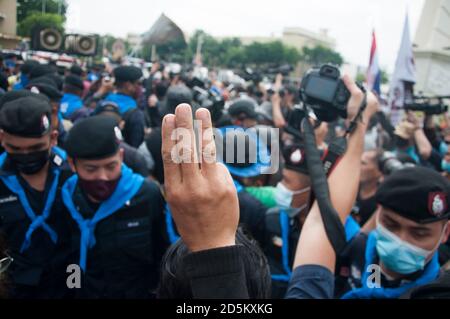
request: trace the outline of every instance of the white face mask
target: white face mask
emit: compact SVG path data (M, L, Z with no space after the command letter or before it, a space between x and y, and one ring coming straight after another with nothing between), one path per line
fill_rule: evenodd
M277 186L276 189L275 197L278 208L279 207L283 209L292 209L292 207L291 208L292 201L294 196L297 195L303 194L310 191L311 189L312 188L308 187L298 191L292 191L287 188L284 184L280 182ZM294 210L298 213L307 207L307 203L301 207L293 209Z

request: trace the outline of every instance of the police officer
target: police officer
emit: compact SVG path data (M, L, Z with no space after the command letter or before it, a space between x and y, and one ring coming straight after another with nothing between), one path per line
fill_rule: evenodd
M66 136L66 132L63 125L63 120L62 116L60 112L60 105L62 94L59 90L54 80L47 75L36 78L33 78L26 87L29 90L34 93L39 93L47 96L50 100L52 108L52 123L53 129L58 130L58 144L62 146Z
M73 114L77 111L83 107L83 102L81 98L83 94L84 86L83 82L81 78L75 75L67 75L64 82L63 93L64 93L61 100L60 111L63 118L67 120L71 120Z
M20 80L13 86L13 90L20 90L25 88L29 82L30 78L30 74L34 67L40 64L38 62L34 60L28 60L24 62L25 63L21 66L20 73Z
M105 116L95 116L79 122L69 132L66 145L70 166L76 174L65 183L62 189L63 201L68 210L73 240L74 263L79 265L82 272L81 289L77 289L77 297L84 298L149 298L157 285L160 261L166 247L163 220L162 216L164 203L160 190L155 184L132 172L123 162L123 151L120 147L120 130L113 118Z
M420 167L402 169L392 174L381 184L376 194L376 199L379 206L377 213L377 228L368 235L361 233L351 241L345 251L339 259L336 284L336 294L345 298L398 298L410 290L427 284L437 279L440 275L440 268L437 251L440 245L446 242L450 233L450 224L448 220L450 216L449 202L450 198L450 184L446 179L431 169ZM374 271L373 265L375 265L375 274L370 278ZM374 281L378 275L378 282Z
M124 135L125 142L134 147L139 147L142 143L144 139L145 127L145 115L138 107L137 101L141 86L141 82L140 81L143 76L142 72L139 68L132 66L121 66L114 69L115 87L115 92L107 95L105 101L113 102L119 106L120 113L125 122Z
M129 145L121 139L120 147L124 150L124 163L136 173L141 175L148 178L151 168L153 167L153 163L148 164L148 159L143 156L137 149ZM104 101L98 104L92 115L93 116L109 116L115 119L118 124L118 127L122 130L125 124L120 114L118 106L111 102Z
M64 172L61 168L65 158L65 153L56 147L57 132L52 129L51 116L51 105L46 99L37 95L15 99L3 105L0 112L1 141L6 152L0 156L0 208L1 230L5 236L10 255L14 260L7 274L12 283L11 298L59 298L64 296L65 290L67 239L68 233L63 216L64 207L60 201L59 191L64 179Z

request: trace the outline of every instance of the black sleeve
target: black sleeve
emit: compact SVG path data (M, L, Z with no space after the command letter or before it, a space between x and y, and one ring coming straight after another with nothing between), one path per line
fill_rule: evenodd
M247 287L245 270L241 255L242 246L227 247L203 251L189 254L183 260L186 270L187 275L190 280L193 297L196 299L249 299Z
M434 149L433 148L429 158L427 160L428 163L431 164L434 169L438 171L442 171L442 156Z
M334 274L328 269L319 265L305 265L296 268L289 283L286 299L332 299L334 292Z
M243 191L238 194L239 199L240 217L239 223L247 230L251 233L255 240L257 240L260 244L264 242L265 234L265 220L267 209L261 202L245 191Z
M436 130L433 128L424 127L424 129L423 130L427 138L432 145L434 149L439 149L440 144L441 140L438 137L436 133Z
M151 128L160 127L161 127L162 123L162 119L161 115L159 111L159 103L160 105L159 101L158 104L154 107L147 107L146 110L149 117L149 125Z

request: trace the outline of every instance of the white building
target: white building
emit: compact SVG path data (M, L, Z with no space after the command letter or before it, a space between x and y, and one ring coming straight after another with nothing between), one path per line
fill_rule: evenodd
M416 34L414 44L414 50L417 73L417 82L415 88L416 92L422 91L426 94L431 95L450 95L450 0L426 0Z

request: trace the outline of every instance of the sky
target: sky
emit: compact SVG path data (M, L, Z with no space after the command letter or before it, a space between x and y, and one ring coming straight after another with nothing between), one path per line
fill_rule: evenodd
M118 1L106 0L67 0L69 7L66 27L72 31L114 35L123 38L129 33L142 33L148 30L163 12L189 34L199 28L214 36L281 36L284 27L300 27L316 32L322 29L328 29L329 35L337 40L337 49L348 63L364 66L368 65L372 31L375 27L378 44L380 65L391 73L394 68L406 12L409 14L411 35L413 42L425 0L263 0L224 0L220 1L202 0L124 0Z

